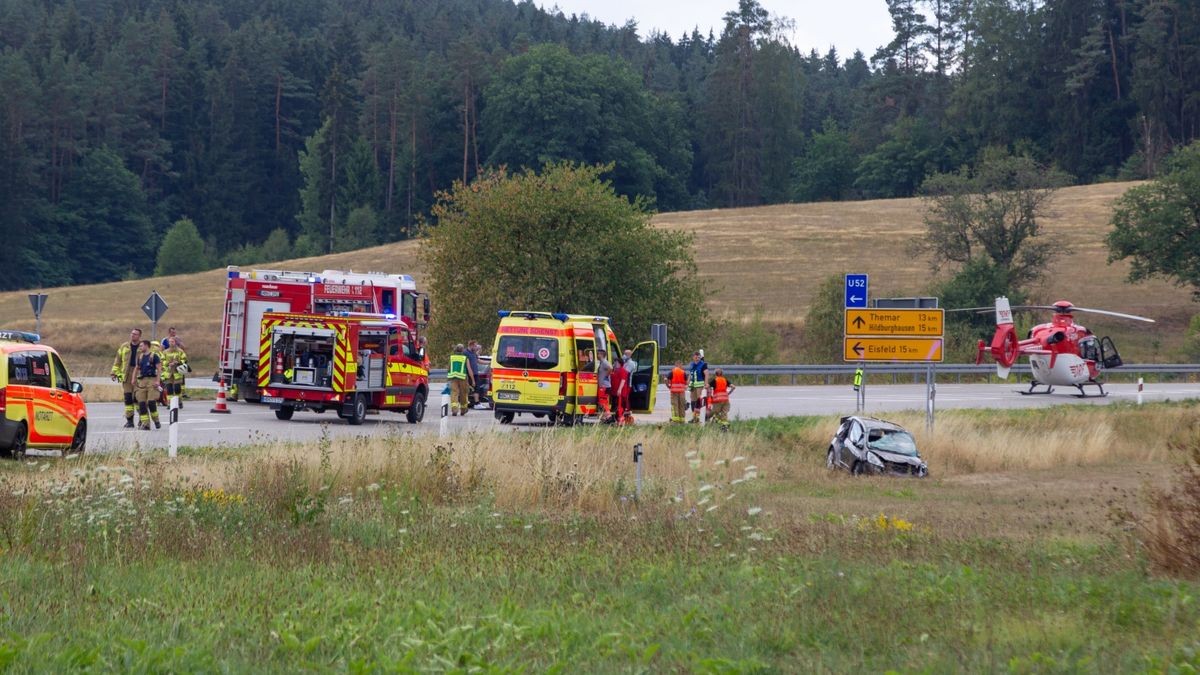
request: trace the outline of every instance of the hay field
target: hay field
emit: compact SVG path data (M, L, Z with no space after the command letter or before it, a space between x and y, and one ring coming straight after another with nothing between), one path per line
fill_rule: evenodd
M802 320L818 284L828 276L860 271L871 275L871 293L876 297L922 294L932 280L929 262L907 254L907 244L923 236L922 207L919 198L854 202L801 204L660 214L652 220L656 226L694 233L697 259L702 281L714 288L709 303L717 317L735 320L761 308L766 321L793 326ZM1107 265L1104 243L1112 202L1134 183L1112 183L1061 189L1044 224L1046 233L1061 238L1074 252L1056 262L1055 271L1036 294L1039 301L1072 300L1076 305L1147 314L1160 322L1146 330L1090 317L1087 324L1098 332L1112 331L1115 337L1140 336L1139 344L1118 341L1128 359L1177 359L1169 350L1180 343L1188 317L1197 311L1187 290L1159 281L1132 286L1125 282L1128 264ZM211 367L218 348L224 269L197 274L77 287L50 289L42 326L45 339L66 353L69 362L82 375L103 373L115 345L125 338L129 325L149 326L139 306L156 289L170 305L159 331L161 337L168 325L178 326L201 373ZM409 241L333 255L258 266L308 270L343 268L411 273L424 286L417 243ZM0 293L0 326L30 330L34 324L25 291ZM435 297L435 313L450 309Z

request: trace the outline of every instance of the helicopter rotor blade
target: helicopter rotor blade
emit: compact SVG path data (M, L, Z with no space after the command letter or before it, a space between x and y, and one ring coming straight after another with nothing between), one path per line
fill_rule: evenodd
M1106 310L1102 310L1079 307L1073 307L1071 311L1079 311L1093 313L1146 322L1154 323L1155 320L1145 317Z

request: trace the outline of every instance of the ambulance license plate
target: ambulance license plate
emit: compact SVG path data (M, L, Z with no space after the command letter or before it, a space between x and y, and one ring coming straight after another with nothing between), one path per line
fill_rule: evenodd
M270 404L283 403L283 397L267 396L261 396L261 403L266 404Z
M520 398L520 391L515 391L501 390L496 393L497 399L502 400L516 400Z

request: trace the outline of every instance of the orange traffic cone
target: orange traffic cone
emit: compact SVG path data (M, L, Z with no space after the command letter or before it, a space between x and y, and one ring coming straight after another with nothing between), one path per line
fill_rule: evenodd
M227 414L231 413L226 404L226 389L223 377L220 381L215 407L210 410L211 413L220 413Z

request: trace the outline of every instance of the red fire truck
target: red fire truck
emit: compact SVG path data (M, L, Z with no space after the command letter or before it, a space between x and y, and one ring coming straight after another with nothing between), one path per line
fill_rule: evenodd
M313 272L270 270L243 270L231 265L227 270L227 285L218 368L214 381L223 379L230 385L229 396L234 401L240 395L247 400L259 400L257 371L260 355L260 339L263 314L273 312L324 315L341 312L369 313L392 318L404 324L412 334L419 334L429 320L430 308L428 296L418 290L412 277L404 274L360 273L336 270Z
M319 413L331 409L352 425L362 424L368 410L386 410L405 414L409 423L419 423L423 417L429 390L428 371L421 365L416 336L404 321L379 315L368 316L322 315L267 312L262 315L256 385L262 390L261 401L270 405L279 420L290 420L296 410L308 409Z

